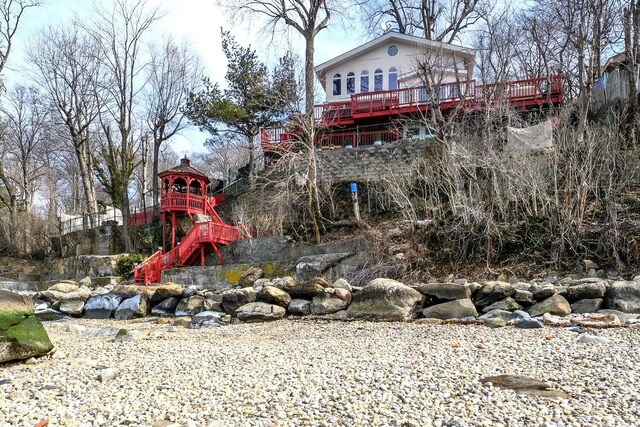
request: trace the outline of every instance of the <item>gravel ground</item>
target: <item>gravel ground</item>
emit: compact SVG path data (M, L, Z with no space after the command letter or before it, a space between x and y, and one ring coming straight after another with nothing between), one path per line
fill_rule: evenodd
M520 330L511 328L493 329L477 326L287 320L260 324L242 324L199 330L140 322L76 320L69 323L46 323L46 327L57 349L57 356L30 365L21 363L0 366L0 426L31 426L48 417L50 426L164 425L157 421L168 420L183 426L581 426L640 426L640 328L609 329L593 332L608 339L608 343L577 343L578 334L561 329ZM528 375L548 382L571 395L570 399L553 400L525 395L479 383L481 377L502 374ZM97 331L104 327L140 329L134 341L114 342L114 337L95 337ZM117 377L103 382L98 379L103 368L117 368Z

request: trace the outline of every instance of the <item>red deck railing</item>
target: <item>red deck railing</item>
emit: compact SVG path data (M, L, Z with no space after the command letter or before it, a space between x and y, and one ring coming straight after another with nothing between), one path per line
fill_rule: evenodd
M174 210L203 211L205 205L206 197L200 196L195 194L179 193L172 192L172 193L163 194L161 197L161 211L166 210Z
M401 137L401 133L396 130L377 130L379 131L349 132L335 132L319 135L316 140L316 147L325 148L343 148L349 145L353 147L372 145L377 141L385 143L394 142L398 141Z

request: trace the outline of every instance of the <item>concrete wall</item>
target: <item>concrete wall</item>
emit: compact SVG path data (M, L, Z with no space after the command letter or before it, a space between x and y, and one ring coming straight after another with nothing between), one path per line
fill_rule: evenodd
M408 141L406 142L391 143L380 146L366 146L353 149L331 150L318 153L319 173L319 181L323 183L380 181L387 177L409 176L417 172L422 161L431 154L431 143L427 141Z

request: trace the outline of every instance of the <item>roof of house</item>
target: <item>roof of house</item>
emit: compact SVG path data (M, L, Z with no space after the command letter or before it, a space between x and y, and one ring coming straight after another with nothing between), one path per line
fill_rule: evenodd
M381 36L346 52L332 59L320 64L315 67L315 71L317 76L320 80L324 80L326 70L334 67L348 61L354 57L361 55L383 44L394 41L414 43L418 47L423 47L428 49L445 50L462 54L471 57L475 57L475 50L461 46L430 40L420 37L394 32L389 32Z
M190 174L204 179L207 183L210 182L208 177L205 174L190 166L190 160L185 156L181 161L180 165L174 167L160 173L159 176L162 177L167 175L176 173L181 174Z

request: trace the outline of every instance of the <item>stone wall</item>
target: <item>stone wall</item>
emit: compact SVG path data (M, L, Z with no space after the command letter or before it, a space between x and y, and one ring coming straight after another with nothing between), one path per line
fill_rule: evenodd
M329 150L318 153L319 173L319 181L324 182L355 182L378 181L385 177L396 176L409 176L415 173L419 168L420 162L430 155L432 143L425 141L409 141L378 146L364 146L353 149Z

